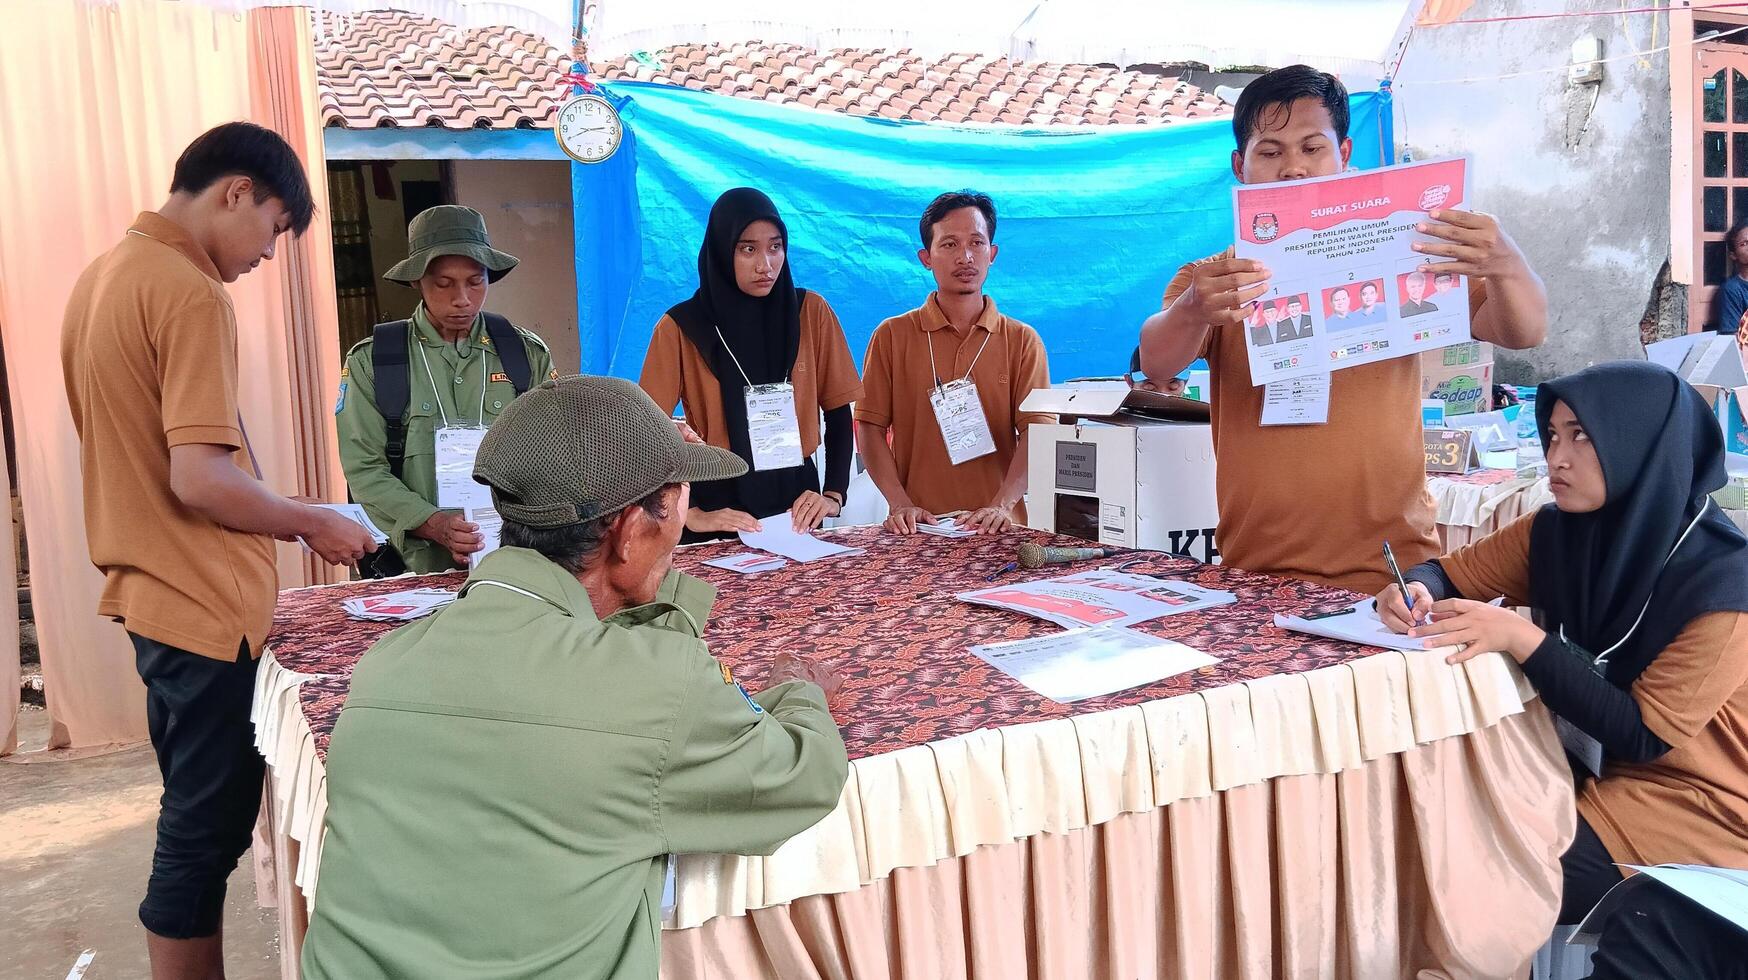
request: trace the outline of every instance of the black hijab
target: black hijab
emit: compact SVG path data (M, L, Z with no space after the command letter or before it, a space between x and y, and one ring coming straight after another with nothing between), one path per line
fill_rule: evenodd
M718 380L730 448L751 466L753 459L749 435L744 390L749 380L754 385L781 383L789 378L798 354L803 291L795 289L787 256L772 291L762 299L741 292L734 274L734 248L747 227L760 220L772 222L788 245L787 229L771 200L757 189L742 187L723 192L711 209L698 259L699 286L691 298L667 311ZM819 490L817 472L809 460L800 466L778 471L751 472L733 481L719 481L693 486L693 505L709 511L733 506L760 518L787 510L804 489Z
M789 261L785 261L772 291L763 298L746 295L737 285L734 270L734 250L746 228L761 219L775 224L787 244L787 229L770 199L759 190L742 187L724 192L712 206L698 260L699 286L691 298L667 311L711 368L719 383L732 449L751 464L743 391L748 379L755 385L785 382L794 364L799 347L801 296L793 284Z
M1596 656L1628 637L1609 657L1604 675L1619 688L1627 688L1694 618L1715 611L1748 611L1748 539L1708 497L1727 482L1723 433L1701 393L1664 367L1644 362L1619 362L1595 366L1539 386L1535 410L1545 449L1554 404L1566 403L1594 445L1603 472L1607 501L1595 513L1565 513L1550 503L1539 512L1533 523L1530 552L1530 601L1547 630L1563 628L1566 638Z

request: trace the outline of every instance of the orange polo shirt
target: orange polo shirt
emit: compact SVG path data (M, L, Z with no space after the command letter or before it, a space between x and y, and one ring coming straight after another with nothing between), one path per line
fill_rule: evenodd
M1211 329L1199 354L1209 362L1218 508L1217 546L1226 564L1252 571L1307 580L1374 595L1391 581L1380 550L1387 540L1403 569L1437 556L1436 507L1426 488L1423 435L1420 423L1421 373L1418 357L1406 356L1332 372L1327 425L1261 426L1265 388L1252 383L1242 325ZM1184 264L1164 293L1166 309L1189 287L1196 263ZM1470 278L1471 315L1485 299L1484 281ZM1201 262L1232 257L1231 249Z
M888 429L900 481L913 504L935 514L986 507L997 494L1015 454L1020 434L1030 424L1055 421L1053 414L1021 413L1019 405L1032 390L1049 386L1047 356L1041 340L1033 328L999 312L994 301L986 297L982 316L963 334L953 328L933 292L921 307L882 322L873 334L863 365L864 395L855 408L855 419ZM931 372L931 350L943 383L965 377L969 371L991 431L996 452L953 466L928 396L937 381ZM1023 506L1017 506L1016 519L1024 520Z
M189 509L170 489L170 448L206 443L230 449L238 469L253 474L238 414L237 327L231 302L213 263L180 226L153 212L144 212L118 246L96 259L75 284L64 317L61 354L70 409L79 436L85 520L91 560L106 576L98 613L121 621L129 632L202 656L233 662L244 639L257 657L272 622L278 583L273 539L226 528Z
M849 404L861 397L861 386L840 322L826 300L810 290L805 295L800 313L800 335L796 360L791 374L802 453L811 457L821 442L821 414ZM658 322L640 375L639 384L664 411L671 413L676 404L683 405L686 422L705 442L726 450L731 448L722 406L722 389L712 369L670 316L664 315Z

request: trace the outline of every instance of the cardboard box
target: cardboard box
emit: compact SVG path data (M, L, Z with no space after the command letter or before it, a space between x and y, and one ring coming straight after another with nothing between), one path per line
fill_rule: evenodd
M1493 363L1493 344L1476 340L1448 346L1439 350L1426 352L1421 355L1424 364L1430 363L1437 366L1452 367Z
M1446 417L1492 411L1493 347L1487 342L1471 341L1420 354L1422 377L1422 400L1436 399L1444 402Z
M1694 385L1712 408L1724 437L1726 451L1730 453L1748 454L1748 386L1728 388L1707 384Z

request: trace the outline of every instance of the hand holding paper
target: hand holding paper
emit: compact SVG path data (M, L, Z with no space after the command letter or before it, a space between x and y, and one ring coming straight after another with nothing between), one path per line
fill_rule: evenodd
M1191 283L1180 300L1193 307L1200 322L1216 327L1242 324L1250 315L1250 304L1267 292L1269 273L1263 262L1253 259L1230 258L1200 263L1193 268Z
M844 554L855 553L859 549L853 549L823 541L810 534L795 531L793 516L787 512L781 515L775 515L763 521L763 531L739 531L740 540L748 546L801 562L808 562Z

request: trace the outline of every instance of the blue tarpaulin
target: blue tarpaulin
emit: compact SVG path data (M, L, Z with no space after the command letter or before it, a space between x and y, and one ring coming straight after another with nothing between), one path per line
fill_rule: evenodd
M858 364L879 321L920 305L935 284L918 260L918 220L926 204L941 191L970 187L993 195L999 216L995 242L1000 248L985 289L1002 311L1037 328L1049 352L1052 379L1119 373L1126 368L1141 320L1158 307L1163 288L1179 265L1229 246L1232 131L1229 119L1161 125L1021 130L898 122L783 106L647 83L618 82L609 87L628 127L620 152L603 164L573 167L582 371L636 378L657 319L696 289L696 259L709 209L720 192L739 185L759 187L776 202L790 232L789 257L796 285L822 294L839 314ZM1366 169L1388 161L1388 96L1365 92L1352 97L1353 166Z

